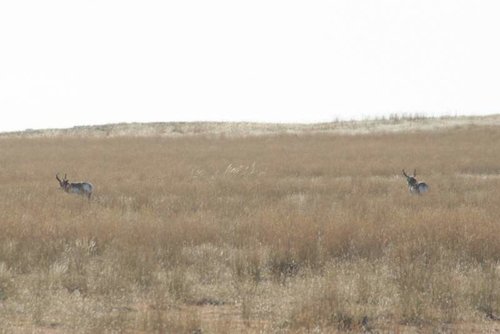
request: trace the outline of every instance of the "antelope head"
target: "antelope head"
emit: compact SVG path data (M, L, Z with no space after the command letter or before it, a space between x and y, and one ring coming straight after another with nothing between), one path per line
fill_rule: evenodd
M67 179L67 174L65 174L64 178L61 180L59 177L58 172L56 175L56 178L59 183L61 188L66 190L69 184L69 181Z
M403 174L406 178L409 186L415 186L418 182L416 178L416 168L414 171L413 176L411 176L407 175L404 169L402 171Z

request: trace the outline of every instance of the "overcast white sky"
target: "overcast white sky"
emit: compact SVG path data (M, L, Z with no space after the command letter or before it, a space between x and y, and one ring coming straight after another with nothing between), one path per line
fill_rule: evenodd
M311 122L386 116L392 113L447 114L487 114L500 112L500 0L339 0L325 1L261 0L244 1L230 0L121 1L115 0L60 1L17 0L0 2L0 131L124 122L215 120L230 121Z

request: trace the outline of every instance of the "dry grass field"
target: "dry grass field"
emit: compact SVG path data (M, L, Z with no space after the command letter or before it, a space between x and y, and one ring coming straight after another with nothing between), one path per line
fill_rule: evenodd
M151 135L73 136L67 133L43 136L2 135L0 141L0 333L95 333L110 332L147 333L331 333L347 331L381 333L488 333L500 330L500 126L465 123L456 126L407 131L366 131L360 134L315 131L250 133L240 136L203 132L174 136ZM66 173L71 181L92 181L95 197L89 202L83 197L61 191L55 177L56 172ZM422 196L410 195L400 169L413 170L430 185L430 192ZM395 123L411 120L386 120Z

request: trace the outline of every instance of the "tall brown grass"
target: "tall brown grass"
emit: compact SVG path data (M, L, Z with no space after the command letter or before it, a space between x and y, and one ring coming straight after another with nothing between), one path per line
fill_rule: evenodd
M395 332L439 329L456 332L499 330L500 294L500 127L475 126L467 128L408 133L349 135L317 134L257 136L230 138L222 136L81 138L0 138L0 329L5 332L155 332L184 333L384 331ZM69 181L91 181L95 188L93 201L59 191L55 172L67 173ZM430 185L430 192L424 196L410 195L400 169L413 170Z

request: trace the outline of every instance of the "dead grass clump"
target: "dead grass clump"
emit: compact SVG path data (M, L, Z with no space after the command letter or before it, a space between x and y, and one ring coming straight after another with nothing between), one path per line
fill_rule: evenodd
M345 266L339 263L329 266L324 275L320 278L316 277L306 281L297 295L288 320L289 327L294 330L305 329L309 332L320 329L331 332L336 331L353 331L357 332L367 330L376 319L374 316L379 306L384 300L371 299L368 292L377 289L372 285L377 284L372 275L375 268L361 260L360 265L364 270L358 271L360 269L349 265Z

